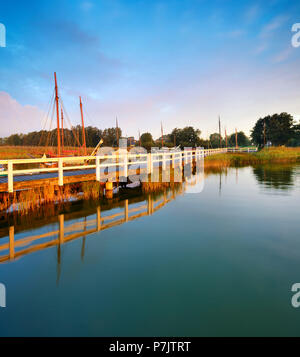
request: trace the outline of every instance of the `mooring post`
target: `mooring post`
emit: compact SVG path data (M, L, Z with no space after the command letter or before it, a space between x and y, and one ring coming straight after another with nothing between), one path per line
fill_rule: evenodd
M100 157L96 156L96 181L100 182Z
M64 242L64 214L60 214L59 217L59 244L63 244Z
M59 186L63 186L63 160L64 159L60 158L58 160L58 182Z
M14 259L15 253L14 236L14 226L10 226L9 229L9 255L10 259Z
M97 231L100 231L101 229L101 210L99 205L97 208Z
M125 201L124 214L125 218L125 222L128 222L128 199L126 200Z
M150 215L151 213L151 196L149 193L147 203L147 214Z
M13 192L13 163L12 161L8 161L8 192L11 193Z

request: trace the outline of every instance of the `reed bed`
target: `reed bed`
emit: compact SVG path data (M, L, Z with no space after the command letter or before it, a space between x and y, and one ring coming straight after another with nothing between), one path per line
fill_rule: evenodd
M72 201L70 200L97 199L103 192L103 187L97 182L84 182L82 183L65 185L61 187L54 185L50 185L22 191L14 192L12 196L7 193L2 193L0 196L0 212L8 211L11 212L17 211L21 214L24 214L46 205L54 203L60 204Z
M205 158L205 167L210 166L240 166L270 163L300 162L300 148L273 147L275 148L266 148L255 153L234 153L216 154Z
M162 182L162 172L160 169L158 180L158 182L152 182L151 179L151 175L148 175L148 182L141 182L141 188L143 193L146 194L159 192L163 190L168 188L172 189L176 187L182 183L178 182L174 182L174 170L170 170L170 178L169 182Z
M103 185L96 181L89 181L87 182L83 182L82 185L83 198L86 199L96 199L100 197L100 195L103 195Z

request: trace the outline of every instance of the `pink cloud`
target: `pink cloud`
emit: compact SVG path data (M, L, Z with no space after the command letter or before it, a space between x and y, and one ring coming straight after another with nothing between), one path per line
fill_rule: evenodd
M2 137L7 136L14 133L25 133L31 131L38 130L42 130L42 122L45 117L45 113L37 107L30 105L23 105L19 103L6 92L0 92L0 124L1 122L0 135Z

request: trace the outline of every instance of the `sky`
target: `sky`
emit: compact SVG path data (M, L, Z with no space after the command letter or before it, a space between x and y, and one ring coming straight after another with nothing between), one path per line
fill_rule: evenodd
M210 133L218 131L218 116L221 116L222 130L232 134L236 128L249 134L257 119L266 115L284 111L293 115L296 120L300 120L300 47L292 47L292 25L300 22L300 2L291 0L237 1L227 0L29 0L0 0L0 22L6 27L6 47L0 47L0 137L18 133L49 128L51 120L46 118L54 87L53 72L57 72L59 91L72 125L80 124L79 96L82 96L86 125L96 126L102 129L114 126L116 117L124 135L137 137L139 132L151 132L155 138L159 137L161 121L166 134L176 127L193 126L200 129L204 138Z

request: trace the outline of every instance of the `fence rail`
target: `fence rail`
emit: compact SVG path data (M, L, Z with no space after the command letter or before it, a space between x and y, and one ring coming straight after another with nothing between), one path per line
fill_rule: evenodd
M227 152L229 153L231 152L244 153L249 152L249 153L253 152L257 152L257 148L256 147L252 148L254 147L249 147L245 148L227 148Z
M118 167L119 173L122 168L122 176L128 177L128 166L133 164L136 165L144 165L149 175L152 171L155 164L161 165L164 170L169 162L173 168L178 164L182 165L184 163L218 153L235 152L251 152L258 149L229 149L225 148L215 149L209 149L198 148L181 151L170 150L165 152L163 151L148 153L130 153L125 149L109 155L89 156L49 158L28 159L0 160L0 165L8 167L0 175L6 177L7 187L7 191L11 193L14 191L14 177L23 175L24 179L28 175L32 175L32 180L40 180L42 174L58 172L58 182L59 186L64 186L64 173L68 171L74 176L79 175L85 170L96 170L88 173L95 173L95 179L101 182L101 169L111 167ZM32 165L34 168L18 168L18 165Z

